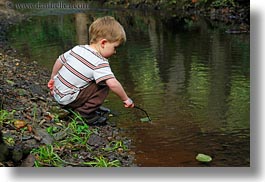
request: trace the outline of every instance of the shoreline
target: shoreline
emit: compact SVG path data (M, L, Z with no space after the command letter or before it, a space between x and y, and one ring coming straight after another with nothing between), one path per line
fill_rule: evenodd
M174 2L154 1L157 3L151 3L149 0L145 1L137 0L131 1L129 0L125 1L115 0L117 1L110 0L101 1L102 5L110 8L119 7L123 9L131 9L147 11L162 12L166 12L165 15L166 18L174 17L179 14L184 14L187 16L193 16L195 15L202 16L209 20L214 21L222 22L226 24L237 25L243 25L249 29L250 23L250 3L246 0L232 0L236 3L234 5L230 4L231 5L218 5L210 4L211 1L202 3L198 0L192 0L183 4L180 2Z

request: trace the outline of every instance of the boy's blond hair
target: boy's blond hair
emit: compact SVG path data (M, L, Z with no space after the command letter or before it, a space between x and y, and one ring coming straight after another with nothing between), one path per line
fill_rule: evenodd
M126 42L126 35L124 29L120 23L114 18L110 16L107 16L96 19L90 26L89 29L89 43L91 44L100 41L100 39L106 39L110 42L112 42L112 43L117 41L121 44L125 42Z

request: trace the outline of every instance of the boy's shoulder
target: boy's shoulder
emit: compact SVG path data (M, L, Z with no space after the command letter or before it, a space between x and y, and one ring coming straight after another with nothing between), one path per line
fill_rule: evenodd
M87 60L92 61L93 61L94 64L101 64L103 62L108 62L108 59L107 59L103 57L98 53L93 50L93 49L88 46L90 45L77 45L73 47L71 51L75 54L76 54L81 57L82 57Z
M85 51L89 50L89 47L85 45L77 45L75 46L70 50L75 51L84 51L87 50Z

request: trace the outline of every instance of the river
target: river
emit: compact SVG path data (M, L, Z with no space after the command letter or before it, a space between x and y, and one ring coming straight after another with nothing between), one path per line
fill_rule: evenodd
M147 12L128 10L129 11L102 9L73 10L69 9L37 9L29 12L29 20L13 26L8 33L10 45L29 60L36 61L42 66L51 70L54 62L60 54L70 49L77 44L87 44L87 28L95 17L106 15L114 16L124 26L127 36L127 43L118 48L116 55L110 58L111 68L117 78L122 84L130 97L134 100L135 104L147 111L153 122L143 122L139 120L146 116L142 111L135 109L125 109L117 96L111 93L107 99L105 105L117 113L118 117L111 117L110 120L117 123L127 137L132 139L132 148L136 155L135 163L139 166L149 167L160 166L188 167L211 166L250 166L250 34L229 34L225 33L227 26L221 23L212 22L203 17L174 15L166 16L162 13ZM210 155L213 159L211 163L199 163L195 158L198 153Z

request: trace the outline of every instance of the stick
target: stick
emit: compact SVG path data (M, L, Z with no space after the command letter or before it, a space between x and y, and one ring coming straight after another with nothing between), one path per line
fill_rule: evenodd
M151 119L148 114L145 110L137 106L134 106L134 108L138 109L144 112L149 120L150 122L151 120Z

